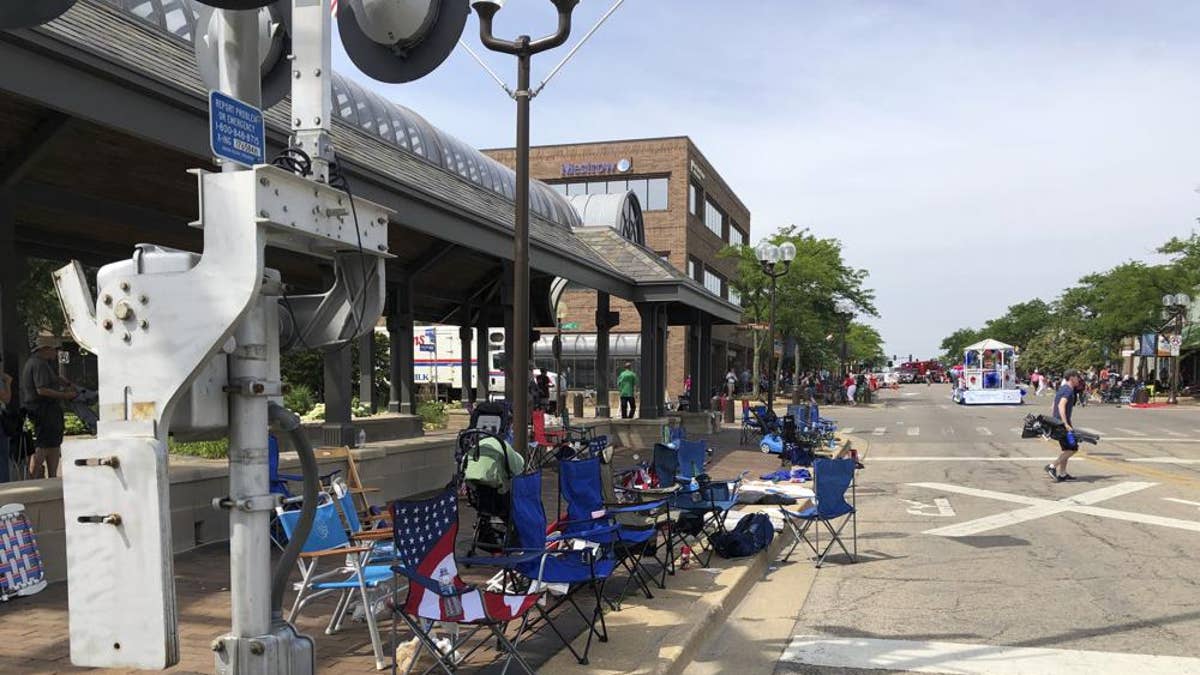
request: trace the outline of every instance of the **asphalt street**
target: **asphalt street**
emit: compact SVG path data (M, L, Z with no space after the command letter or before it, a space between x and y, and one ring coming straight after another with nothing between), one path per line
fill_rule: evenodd
M821 414L836 419L864 451L866 467L857 482L859 563L832 556L817 574L776 673L918 672L991 673L1200 673L1200 583L1196 575L1200 552L1200 406L1142 409L1093 404L1075 409L1075 425L1101 433L1100 445L1084 447L1069 468L1078 481L1053 483L1043 468L1059 447L1048 440L1019 438L1024 415L1049 411L1052 397L1033 398L1023 407L966 407L951 403L947 386L908 385L872 406L826 408Z

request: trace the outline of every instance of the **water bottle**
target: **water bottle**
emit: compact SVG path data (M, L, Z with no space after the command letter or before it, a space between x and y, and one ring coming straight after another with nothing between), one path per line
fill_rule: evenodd
M356 440L356 447L360 448L365 446L366 441L367 437L364 429L360 428L357 433Z
M689 489L691 492L691 500L694 502L699 502L701 498L699 488L699 484L695 476L693 476L690 481L689 485Z
M447 569L443 568L440 570L439 583L442 594L441 600L443 617L448 621L456 621L463 618L463 610L460 596L456 594L456 590L454 586L452 578Z

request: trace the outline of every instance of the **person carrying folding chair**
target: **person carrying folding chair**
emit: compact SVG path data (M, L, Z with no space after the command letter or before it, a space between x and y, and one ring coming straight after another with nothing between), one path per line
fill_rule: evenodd
M857 562L857 513L854 496L855 459L821 459L813 461L813 486L815 494L812 507L799 511L780 507L786 527L791 531L794 541L782 560L786 562L802 541L811 549L815 557L816 567L820 567L836 543L852 562ZM847 549L842 539L842 533L847 524L851 524L854 554ZM821 547L821 528L827 531L829 538L825 546ZM845 500L848 489L851 493L851 501Z

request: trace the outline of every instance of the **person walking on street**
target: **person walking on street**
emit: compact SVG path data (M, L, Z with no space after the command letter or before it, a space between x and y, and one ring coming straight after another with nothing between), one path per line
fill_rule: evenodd
M732 366L727 372L725 376L725 381L727 397L731 401L734 397L738 381L738 378Z
M34 424L35 452L30 459L29 476L33 479L56 476L60 457L64 426L64 413L59 401L71 401L78 395L74 385L58 375L52 363L56 361L60 343L58 339L50 336L39 336L35 341L32 358L27 361L23 370L20 385L22 403Z
M635 416L636 410L635 390L638 384L638 378L632 369L632 362L626 362L617 379L617 385L620 396L621 419L631 419Z
M1045 467L1046 472L1057 482L1076 480L1067 471L1067 465L1068 461L1078 449L1078 443L1073 429L1072 414L1076 399L1076 393L1083 380L1078 370L1070 370L1066 374L1061 385L1056 392L1052 410L1053 417L1064 424L1066 434L1059 440L1061 453L1057 460Z
M855 397L857 392L857 388L856 381L852 373L847 375L843 383L845 389L846 401L849 405L856 405Z

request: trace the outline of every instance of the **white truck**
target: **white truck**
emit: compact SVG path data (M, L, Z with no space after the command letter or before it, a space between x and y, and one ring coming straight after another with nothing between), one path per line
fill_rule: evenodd
M463 400L462 344L459 327L451 325L414 325L413 366L416 385L433 385L438 398L444 400ZM488 329L488 389L490 398L503 398L506 381L505 371L504 332L502 328ZM472 332L470 367L475 370L477 362L477 337L475 328ZM557 392L556 384L558 380L554 373L549 372L551 384L550 396L553 401Z

